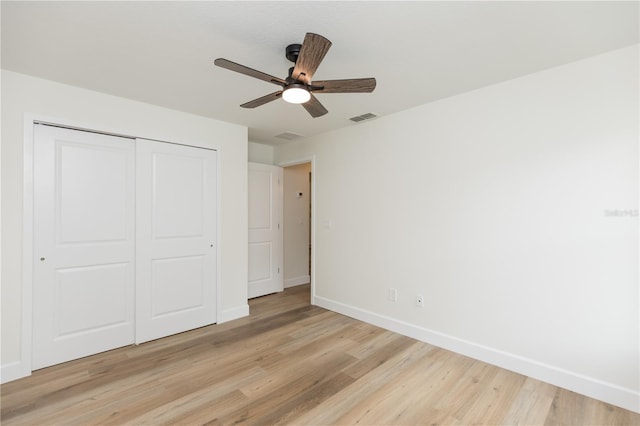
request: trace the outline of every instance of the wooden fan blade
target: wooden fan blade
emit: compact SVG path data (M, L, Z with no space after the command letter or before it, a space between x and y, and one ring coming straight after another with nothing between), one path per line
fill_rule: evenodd
M275 100L281 97L283 91L279 91L272 93L245 103L239 106L245 108L254 108L265 104Z
M318 93L370 93L376 88L376 78L362 78L360 79L327 80L323 81L314 81L311 86L311 90Z
M328 111L319 101L312 93L310 100L305 103L301 104L313 118L316 118L324 115L328 113Z
M262 72L253 69L236 63L223 58L219 58L214 61L215 65L223 68L256 78L264 81L283 86L287 83L284 80Z
M307 33L303 42L302 47L297 58L294 69L291 76L295 79L303 82L307 84L311 82L313 75L331 46L332 44L329 40L317 34L311 33Z

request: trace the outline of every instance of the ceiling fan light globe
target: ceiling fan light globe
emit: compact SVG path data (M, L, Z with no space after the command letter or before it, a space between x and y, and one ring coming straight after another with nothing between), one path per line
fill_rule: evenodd
M282 96L285 101L289 103L297 104L301 104L309 101L311 96L309 91L305 88L300 86L288 87L283 91Z

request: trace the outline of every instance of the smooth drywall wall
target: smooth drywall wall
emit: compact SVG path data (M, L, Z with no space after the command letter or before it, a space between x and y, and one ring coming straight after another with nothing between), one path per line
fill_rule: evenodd
M1 292L2 300L2 367L21 361L21 335L23 216L23 154L24 138L23 131L25 114L35 114L50 117L53 121L60 120L83 124L87 128L152 139L216 148L219 156L220 172L220 248L221 252L220 277L222 312L218 312L219 317L232 317L243 313L248 314L247 295L247 129L244 127L86 90L3 70L1 75L2 95L2 272Z
M310 179L311 163L305 163L283 168L283 192L284 252L284 286L288 287L310 283L309 259L310 249Z
M638 156L639 152L638 53L637 45L470 92L312 138L304 143L283 145L275 148L275 162L280 163L315 155L314 173L316 185L315 302L418 337L628 408L639 410L639 391ZM387 299L389 287L397 288L398 300L394 303ZM425 307L416 307L416 294L424 295Z
M273 146L252 142L248 142L248 161L250 162L273 165L274 151Z

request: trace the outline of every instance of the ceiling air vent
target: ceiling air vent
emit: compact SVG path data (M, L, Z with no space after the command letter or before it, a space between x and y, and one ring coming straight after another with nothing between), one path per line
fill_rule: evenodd
M291 132L285 132L274 136L277 138L288 140L292 140L297 139L303 137L303 135L296 134Z
M359 122L375 118L377 117L377 115L372 113L366 113L361 115L350 118L351 121L355 122Z

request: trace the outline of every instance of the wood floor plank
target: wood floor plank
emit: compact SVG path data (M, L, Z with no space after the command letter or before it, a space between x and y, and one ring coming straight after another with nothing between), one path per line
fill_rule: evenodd
M379 348L397 339L398 335L397 334L386 330L378 329L378 332L368 333L361 338L361 343L365 343L350 352L351 354L360 359L363 359L367 357L372 353L376 352Z
M251 316L222 324L202 328L140 345L122 348L37 371L31 376L0 386L1 402L0 420L3 425L227 425L237 423L255 425L280 424L309 425L358 424L448 425L459 424L559 425L640 425L640 415L404 336L310 305L309 285L290 288L283 292L250 300Z
M466 357L446 357L444 350L431 350L421 357L415 357L407 361L399 373L387 381L376 386L375 392L370 394L368 400L363 400L357 405L351 408L350 412L336 421L342 424L372 424L376 423L385 424L433 424L431 409L436 406L429 401L437 400L441 393L439 388L447 378L451 376L448 372L453 368L450 358L462 364ZM370 404L371 400L377 401L374 405ZM377 373L374 369L372 374Z
M310 387L291 398L283 404L274 409L268 410L266 414L257 419L256 424L284 424L297 423L297 418L312 407L318 406L327 399L338 391L351 384L355 379L341 372L334 374L329 374L326 378L315 383L313 387Z
M409 348L396 354L390 359L328 399L322 404L306 413L298 418L298 424L350 424L341 419L354 411L358 405L368 400L372 406L379 402L371 397L379 388L390 381L403 371L410 369L414 361L426 357L433 347L415 341Z
M481 384L487 382L496 374L496 368L464 356L451 354L444 350L438 349L429 353L428 357L436 367L421 378L422 385L417 385L420 390L420 396L418 400L412 399L417 408L407 409L398 414L405 424L454 424L459 422L460 413L466 413L479 395L483 393L484 386Z
M198 424L211 421L222 414L224 409L230 409L244 405L248 397L238 389L243 386L269 374L257 366L246 370L223 381L216 383L216 386L209 386L195 392L185 394L183 397L174 399L169 403L160 406L144 413L126 422L133 424L147 424L151 425L162 424Z
M393 333L389 333L392 338L388 341L378 340L377 343L385 343L376 347L375 351L369 351L369 356L364 357L351 366L345 369L345 373L354 378L357 379L372 371L379 366L391 359L394 355L407 349L416 342L413 339ZM373 347L368 345L368 349Z
M261 424L260 418L270 415L273 411L285 406L287 402L301 393L305 392L330 378L334 371L338 370L353 361L353 358L344 353L334 355L326 358L328 359L319 359L304 369L304 373L291 378L274 389L271 389L267 392L261 392L250 399L250 403L240 409L221 419L223 424L235 424L240 423Z
M552 403L555 397L556 389L554 386L531 378L527 378L524 384L518 392L515 399L506 415L500 423L512 425L537 425L544 424Z
M306 372L304 380L306 382L317 374L323 377L327 375L327 371L352 364L355 359L347 354L343 347L350 345L349 341L343 339L329 348L323 348L327 341L309 345L294 356L280 358L277 364L269 362L262 366L269 372L277 371L277 374L273 374L256 381L241 389L246 395L255 398L259 398L269 393L276 392L284 386L289 386L300 379L304 372Z
M478 396L465 414L460 419L460 424L468 424L472 423L483 424L500 424L504 416L505 408L510 407L514 400L518 391L524 384L526 377L503 369L496 368L496 375L488 382L486 388L489 390L483 392Z

